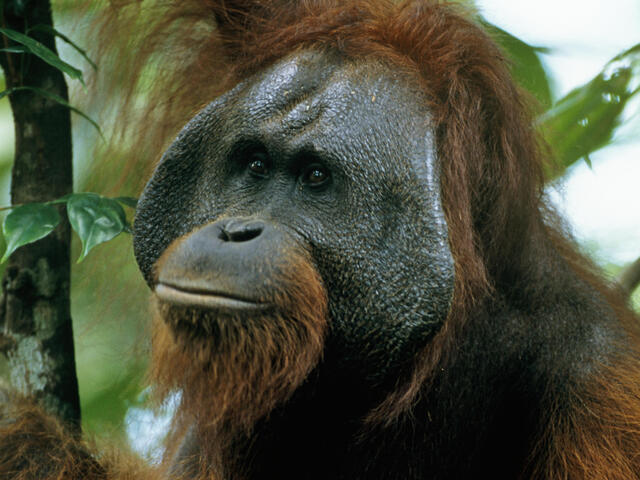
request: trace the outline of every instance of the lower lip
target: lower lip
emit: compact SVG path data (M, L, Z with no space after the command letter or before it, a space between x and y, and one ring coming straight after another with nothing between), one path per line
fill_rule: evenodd
M158 284L155 289L155 293L161 301L176 305L201 308L215 310L240 311L256 311L268 309L271 305L270 304L253 302L213 293L192 292L179 289L163 284Z

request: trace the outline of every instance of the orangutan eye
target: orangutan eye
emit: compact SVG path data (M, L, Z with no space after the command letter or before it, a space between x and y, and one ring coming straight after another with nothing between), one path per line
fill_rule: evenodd
M269 169L268 160L266 154L259 152L254 152L249 159L248 164L248 168L251 174L255 176L261 177L265 177L269 173Z
M302 183L311 187L318 187L323 185L327 183L330 178L330 172L324 167L320 165L312 165L304 171L301 179Z

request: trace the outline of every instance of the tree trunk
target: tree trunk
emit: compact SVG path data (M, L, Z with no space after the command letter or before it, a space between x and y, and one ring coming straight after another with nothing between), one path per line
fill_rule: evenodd
M70 227L65 214L63 220L54 232L38 242L21 247L10 257L2 284L2 300L0 304L0 340L8 360L12 386L20 392L36 400L46 409L79 429L80 412L70 311ZM15 156L12 174L11 194L12 204L47 201L72 192L72 156L70 110L32 91L20 90L9 95L15 126ZM62 73L33 55L0 52L0 63L5 73L7 88L26 86L39 88L68 99L67 87ZM0 22L2 27L28 34L55 52L55 40L51 34L40 31L27 32L28 28L40 25L53 25L49 0L5 0ZM1 49L13 45L10 40L0 35Z

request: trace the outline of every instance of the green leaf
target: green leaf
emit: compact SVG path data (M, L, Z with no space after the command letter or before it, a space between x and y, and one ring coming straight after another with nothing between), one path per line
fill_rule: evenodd
M46 203L51 204L66 204L70 198L74 195L73 193L69 193L57 199L52 200Z
M18 45L16 46L12 46L0 49L0 52L13 53L24 53L28 51L22 46Z
M81 262L92 248L114 238L124 230L126 225L125 213L121 205L115 200L103 197L93 193L77 193L71 195L67 202L68 217L73 228L78 234L82 243L82 252L77 262Z
M71 77L79 80L84 84L82 76L82 72L71 65L65 62L54 52L39 42L28 36L14 30L5 28L0 28L0 33L14 41L22 45L32 54L38 57L55 68L67 74Z
M138 200L136 198L130 197L116 197L115 200L124 205L134 209L137 208L137 204Z
M88 56L85 50L81 48L76 44L69 38L57 30L53 27L49 25L37 25L29 29L29 31L43 31L61 39L63 41L68 44L72 47L90 64L93 69L97 71L97 66Z
M15 207L6 217L3 223L3 231L7 245L6 250L0 262L5 262L10 255L18 248L22 246L36 241L44 237L53 231L60 221L60 217L56 208L50 205L39 203L32 203Z
M611 140L615 131L621 120L622 114L630 99L638 93L638 89L630 90L640 76L640 44L617 56L606 65L603 71L586 84L573 90L559 101L550 109L538 118L538 124L547 142L553 149L557 162L554 169L548 168L547 177L551 179L563 173L566 168L583 157L589 163L588 157L591 153L607 145Z
M0 92L0 99L17 91L31 91L64 106L73 112L81 116L91 123L96 129L100 135L104 139L102 132L99 126L96 122L83 112L69 104L66 100L59 96L43 89L35 87L25 86L16 87Z
M552 105L552 97L549 76L543 66L538 54L549 52L546 48L531 46L516 37L494 25L482 20L481 22L487 31L492 37L504 50L511 62L511 71L517 83L531 93L545 109Z

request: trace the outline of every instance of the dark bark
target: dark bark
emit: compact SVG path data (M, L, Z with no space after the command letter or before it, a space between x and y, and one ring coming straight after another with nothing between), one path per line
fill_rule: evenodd
M37 242L20 248L10 257L2 285L3 294L0 311L1 344L8 359L12 384L15 389L35 399L49 411L58 415L64 420L79 427L80 413L69 299L70 281L70 227L65 215L61 215L64 220L52 234ZM72 156L70 110L32 91L20 90L9 96L14 119L16 142L11 191L12 204L46 201L60 197L72 191ZM7 88L26 86L41 88L67 99L67 87L62 72L31 55L1 52L0 63L5 73ZM4 0L1 22L2 27L25 33L30 26L53 25L49 0ZM35 31L28 34L55 52L55 39L48 33ZM3 48L13 43L0 35Z

